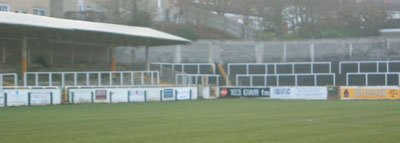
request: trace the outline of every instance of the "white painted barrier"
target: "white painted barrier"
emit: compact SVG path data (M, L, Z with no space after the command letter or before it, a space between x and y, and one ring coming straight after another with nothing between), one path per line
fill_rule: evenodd
M146 96L145 96L147 92L146 91L145 89L135 89L137 90L129 91L130 93L129 97L128 97L130 102L145 102L146 100ZM122 92L121 95L123 95ZM121 103L123 101L122 99Z
M203 86L201 87L202 97L204 99L217 99L219 96L219 88L220 90L219 86Z
M165 101L198 100L198 87L134 87L130 88L126 87L122 88L95 88L97 87L91 88L80 88L68 87L68 98L70 104L93 103L119 103L136 102L159 101Z
M5 105L6 100L5 93L6 92L0 91L0 107L4 107Z
M4 89L0 90L0 107L9 106L28 106L47 105L56 105L61 104L61 92L58 88L54 88L52 89Z
M272 87L271 90L271 98L274 99L293 99L312 100L327 100L328 98L328 96L327 87Z

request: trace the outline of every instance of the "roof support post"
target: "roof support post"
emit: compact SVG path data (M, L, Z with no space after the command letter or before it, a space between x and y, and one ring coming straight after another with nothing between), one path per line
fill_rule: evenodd
M110 48L111 62L111 71L114 72L116 71L116 67L115 52L115 48ZM113 75L115 75L114 73Z
M24 35L22 38L22 78L24 75L27 71L27 37Z
M146 40L145 50L146 58L146 70L149 71L150 71L150 58L149 47L150 49L149 45L149 41L147 40Z

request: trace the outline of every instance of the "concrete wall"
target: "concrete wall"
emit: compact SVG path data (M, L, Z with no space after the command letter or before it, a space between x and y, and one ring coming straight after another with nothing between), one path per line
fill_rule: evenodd
M298 62L321 61L339 61L390 60L400 60L400 39L390 39L369 38L365 39L335 40L296 41L281 42L262 42L240 41L200 41L194 42L190 45L178 46L156 47L151 47L151 62L163 62L204 63L212 62L221 63L260 63L283 62ZM134 50L136 60L133 62L144 62L144 48Z

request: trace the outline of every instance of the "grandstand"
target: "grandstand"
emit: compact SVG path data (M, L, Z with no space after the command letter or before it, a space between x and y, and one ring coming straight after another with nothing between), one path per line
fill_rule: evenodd
M267 63L231 63L227 64L226 69L221 69L216 65L212 63L152 63L151 67L152 71L123 71L107 72L103 71L89 72L26 72L24 78L18 78L16 73L4 74L0 76L4 84L11 85L21 83L25 86L103 86L108 85L112 86L117 85L157 85L161 84L194 85L213 85L220 86L224 85L229 86L228 83L231 82L236 86L315 86L338 85L349 85L380 86L399 85L400 61L344 61L339 63L339 67L334 67L331 62ZM226 77L221 73L226 71L228 73ZM339 69L336 73L333 69Z
M224 69L218 69L216 65L212 63L152 63L153 70L156 70L160 72L161 80L165 79L172 84L185 84L189 85L198 84L203 84L201 78L211 79L210 77L214 78L211 82L207 80L207 84L216 85L224 85L229 86L228 83L232 81L234 86L316 86L339 85L353 85L378 86L399 85L400 61L342 61L337 64L337 66L331 62L299 62L277 63L227 63ZM225 77L220 73L223 71L227 71L227 76ZM220 80L223 78L229 79L226 81ZM217 79L219 80L217 84Z

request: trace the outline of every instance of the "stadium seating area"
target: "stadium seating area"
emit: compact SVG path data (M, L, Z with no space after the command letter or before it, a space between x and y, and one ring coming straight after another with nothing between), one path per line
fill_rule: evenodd
M206 85L229 86L315 86L338 85L346 85L350 86L354 85L365 86L382 86L399 85L400 73L400 61L344 61L340 62L315 62L281 63L233 63L227 64L222 68L218 68L217 64L209 63L153 63L151 67L151 72L69 72L65 73L61 72L35 72L27 73L26 79L20 77L15 74L0 74L1 85L8 86L12 85L37 86L87 86L128 85L154 85L165 84L194 85L199 84ZM221 73L227 73L226 75Z
M388 85L399 85L400 63L399 61L347 61L337 62L309 62L287 63L232 63L225 65L224 69L227 73L227 77L232 84L232 86L315 86L338 85L356 85L365 86L369 85L373 86ZM214 70L213 66L202 66L199 73L197 64L182 64L184 63L175 65L173 69L171 65L166 64L162 66L164 72L168 70L176 74L166 74L160 73L162 80L166 77L172 77L176 80L171 81L172 83L193 84L193 82L178 82L183 78L176 79L176 75L181 74L186 74L190 75L194 74L201 75L210 75L223 76L220 71L222 69L217 69L215 73L211 72ZM227 85L227 83L221 76L219 84L222 85ZM159 71L162 68L158 68Z

